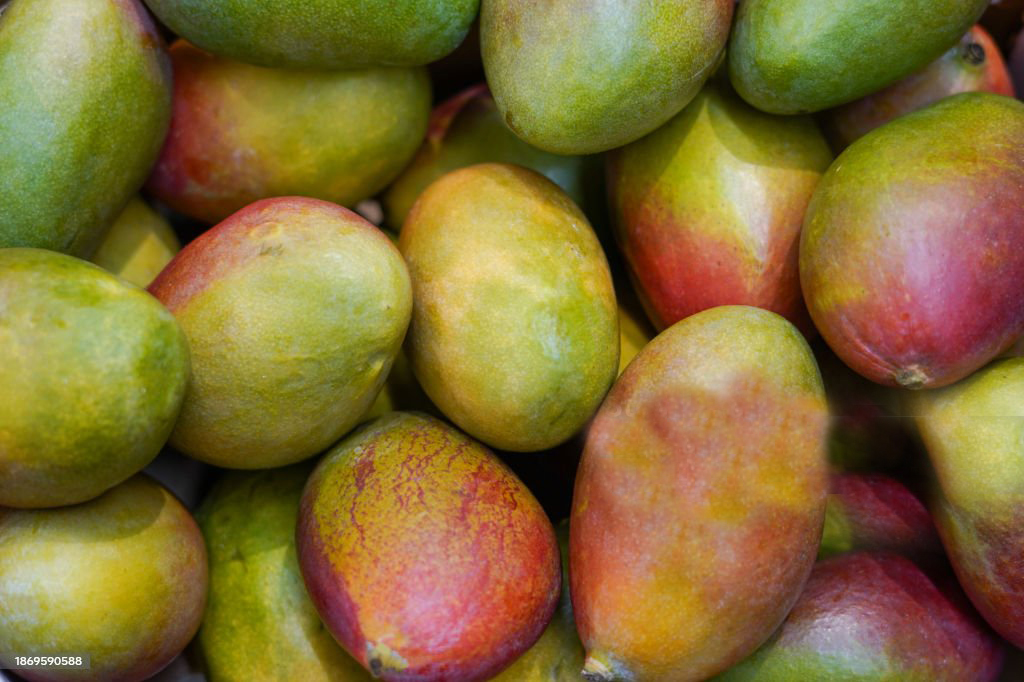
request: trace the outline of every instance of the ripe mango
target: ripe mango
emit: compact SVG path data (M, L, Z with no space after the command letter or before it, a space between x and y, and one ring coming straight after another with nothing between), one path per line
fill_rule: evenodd
M286 70L262 68L210 55L180 40L169 50L174 69L174 111L167 139L147 184L148 191L177 211L212 224L259 199L291 195L308 196L351 206L384 188L412 157L424 136L430 111L430 86L425 68L380 68L345 71Z
M408 275L401 256L385 234L353 212L328 202L302 197L285 197L255 202L189 243L150 286L150 291L170 309L185 331L192 353L192 376L181 413L169 440L178 450L208 463L231 468L265 468L292 463L322 451L352 428L375 400L398 351L411 314L412 299Z
M138 197L134 197L117 218L92 257L93 262L114 274L140 287L147 287L181 248L178 238L168 221Z
M251 0L145 0L153 12L178 35L209 52L245 62L270 67L348 69L380 65L411 66L427 64L453 51L464 39L477 12L480 0Z
M807 342L795 327L776 314L753 307L723 306L692 315L661 333L643 349L616 382L590 427L574 490L570 544L571 595L577 627L588 654L583 674L591 682L702 681L749 655L769 637L797 599L814 562L822 530L827 490L825 440L828 414L821 379Z
M907 388L936 388L964 378L1006 349L1024 332L1024 211L1024 146L1024 103L990 93L965 93L948 98L872 131L841 154L822 179L807 210L800 246L800 274L804 297L816 327L837 355L855 371L879 383Z
M288 467L255 472L228 472L214 485L195 515L206 541L209 557L209 596L197 640L210 682L273 682L284 679L305 682L370 682L371 676L334 641L322 624L301 580L295 546L295 532L300 496L313 465L303 463Z
M728 34L734 0L662 0L656 3L632 0L611 3L594 0L568 0L540 3L523 0L483 0L481 8L481 48L486 76L498 107L508 127L534 147L561 154L597 153L629 143L656 129L681 110L691 100L719 63Z
M1024 647L1024 529L1020 523L1024 513L1024 358L1001 359L960 382L939 391L923 393L914 402L916 421L936 474L937 488L933 509L940 536L961 583L976 607L994 629L1017 647Z
M592 416L615 376L619 355L616 301L606 258L584 215L556 185L533 171L506 164L481 164L451 172L429 186L416 202L400 234L400 247L409 267L415 302L406 345L416 378L436 406L462 430L492 446L510 451L534 451L549 448L570 438Z
M809 334L812 330L800 293L797 250L804 213L819 179L832 161L832 153L815 122L808 117L776 117L751 108L722 83L712 82L679 114L655 132L607 154L608 184L616 237L647 313L657 329L664 329L683 318L710 307L732 304L758 306L781 314Z
M158 153L166 133L171 111L171 72L163 44L144 6L137 0L15 0L0 15L0 227L0 247L42 247L88 258L133 194L138 191Z
M301 500L296 537L300 567L309 594L328 630L351 655L376 676L388 682L456 680L474 682L490 679L536 642L556 608L560 586L559 555L555 534L541 506L525 486L488 449L437 419L412 413L392 413L362 426L325 455L308 481Z
M982 14L989 0L837 0L828 4L815 0L745 0L740 2L729 45L729 76L738 93L752 105L767 112L779 114L812 113L857 99L887 86L925 67L954 45Z
M0 505L14 507L45 507L80 503L95 497L141 470L156 456L168 438L180 410L189 374L189 352L185 335L173 316L152 296L92 264L67 255L42 249L10 248L0 250L0 367L4 397L0 402Z

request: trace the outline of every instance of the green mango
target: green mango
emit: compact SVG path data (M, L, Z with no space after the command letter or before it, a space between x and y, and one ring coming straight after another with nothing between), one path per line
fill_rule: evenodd
M0 228L0 248L18 246L44 248L88 257L133 194L140 188L162 145L171 114L171 74L164 47L146 10L137 0L14 0L0 16Z
M810 113L849 102L887 86L930 64L958 42L989 5L988 0L838 0L826 4L818 0L746 0L740 3L730 42L728 69L737 92L752 105L770 113L785 114Z
M147 287L181 248L177 235L166 219L150 207L140 198L134 197L115 221L92 257L93 262L124 279L141 287Z
M209 556L209 596L197 640L210 682L294 680L305 682L370 682L371 676L337 644L323 626L303 584L296 556L295 529L302 489L313 466L299 463L290 467L254 472L229 472L212 488L195 515L205 538Z
M451 52L463 41L477 13L480 0L146 0L153 12L178 35L212 53L263 66L343 69L381 65L406 66L422 65L437 60Z
M43 507L80 503L95 497L141 470L157 455L170 434L181 407L189 374L189 354L185 335L171 314L152 296L95 265L64 254L33 248L0 248L0 388L0 506Z
M486 76L500 111L509 127L531 145L560 154L596 153L624 145L654 130L676 114L690 101L717 66L727 38L734 0L629 0L614 3L583 0L538 3L525 0L486 0L481 7L481 47Z

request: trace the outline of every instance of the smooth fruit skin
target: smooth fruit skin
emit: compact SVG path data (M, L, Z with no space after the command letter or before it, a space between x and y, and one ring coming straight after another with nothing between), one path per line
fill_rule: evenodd
M997 361L963 381L942 390L921 394L915 404L916 421L936 474L937 487L933 510L939 533L959 580L974 604L993 628L1017 647L1024 647L1024 534L1020 520L1024 515L1024 357Z
M884 475L843 473L831 475L824 530L818 556L822 558L857 550L884 551L898 553L913 559L941 555L942 551L934 523L924 504L898 480Z
M912 389L940 387L963 378L1006 349L1024 330L1024 169L1024 149L1016 142L1024 137L1024 104L1010 98L986 93L959 94L894 121L861 138L840 155L819 184L806 214L800 248L800 275L804 297L815 325L834 352L850 367L875 382Z
M177 211L208 223L215 223L258 199L292 195L308 196L350 206L380 191L402 170L424 138L430 111L430 83L425 68L378 68L344 71L283 70L257 67L208 54L180 40L169 50L174 69L174 111L165 145L147 183L147 191Z
M366 424L327 453L309 479L302 497L296 534L300 568L309 594L327 628L347 651L376 676L388 682L427 681L474 682L491 678L537 641L557 606L560 582L558 545L551 524L530 491L486 448L438 420L413 413L393 413Z
M252 64L282 68L352 69L373 66L416 66L435 61L453 51L464 39L477 13L480 0L145 0L153 12L178 35L209 52Z
M0 652L44 655L89 654L91 669L52 669L18 670L18 674L28 680L130 682L141 681L157 673L182 651L199 627L207 592L207 560L203 538L191 515L166 489L140 474L86 503L57 509L33 510L0 509Z
M778 315L754 307L722 306L693 315L662 332L641 351L615 384L590 427L575 486L571 519L570 558L571 593L577 626L588 655L583 675L590 681L694 681L707 679L747 656L769 637L795 602L812 567L822 531L826 497L826 406L821 377L801 332Z
M173 316L152 296L92 264L67 255L42 249L10 248L0 251L0 370L4 398L0 402L0 505L15 507L45 507L80 503L95 497L141 470L157 455L170 434L181 407L189 374L189 351L185 335Z
M853 553L817 563L803 593L779 631L758 652L723 675L715 678L715 682L806 682L813 679L846 682L992 682L997 678L1003 662L1002 646L978 618L953 581L937 583L906 558L882 553Z
M382 197L388 224L399 230L417 198L424 189L447 172L479 163L500 162L517 164L539 172L560 186L574 202L586 211L589 206L598 203L594 185L601 185L600 165L597 165L596 184L592 167L596 165L591 159L553 154L530 146L506 127L485 83L463 91L437 106L432 113L426 139L414 158L389 187Z
M619 357L616 301L608 265L598 241L583 214L556 185L533 171L506 164L481 164L449 173L431 185L419 198L402 229L399 246L408 264L416 301L406 347L417 379L434 404L461 429L491 446L512 451L535 451L553 447L575 434L595 412L615 376Z
M112 273L140 287L147 287L181 248L179 239L166 219L150 207L140 197L134 197L117 218L93 255L92 261Z
M722 83L712 82L677 116L650 135L607 155L609 195L616 237L647 313L659 331L703 309L731 304L761 307L781 314L809 334L812 330L800 293L797 254L803 216L818 181L833 159L831 152L815 122L808 117L776 117L751 108Z
M0 247L38 247L88 257L124 206L143 183L167 132L171 106L171 73L163 43L143 5L136 0L14 0L0 16L0 154Z
M826 113L826 128L833 143L838 149L842 149L872 130L898 117L920 109L945 97L963 92L983 91L1014 97L1014 90L1006 64L996 44L991 37L979 24L967 32L957 45L923 69L886 88Z
M302 197L285 197L255 202L189 243L150 286L150 291L172 311L186 333L192 354L192 376L179 419L169 441L175 448L197 459L227 468L265 468L293 463L322 451L351 429L376 398L400 347L411 314L412 298L408 274L401 257L386 235L353 212L328 202Z
M732 0L666 0L656 3L634 0L612 3L589 0L537 3L524 0L483 0L481 7L481 47L487 80L504 120L514 132L535 147L560 154L597 153L629 143L656 129L681 110L694 96L719 62L728 34L734 4Z
M209 555L209 596L197 640L209 682L273 682L281 679L308 682L370 682L371 676L334 641L322 624L301 580L295 546L295 530L301 493L313 465L304 463L288 467L255 472L227 472L212 488L195 515L206 541Z
M779 114L811 113L849 102L887 86L925 67L955 44L984 12L989 0L904 0L896 4L888 0L843 0L825 5L815 0L745 0L739 4L728 51L730 79L739 94L752 105L767 112Z

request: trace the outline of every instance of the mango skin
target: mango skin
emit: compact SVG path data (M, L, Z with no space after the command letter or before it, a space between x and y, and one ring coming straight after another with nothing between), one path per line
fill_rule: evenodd
M988 5L988 0L905 0L897 4L884 0L856 0L823 5L816 0L744 0L739 6L729 45L728 66L731 82L741 96L752 105L768 113L785 114L811 113L849 102L883 88L925 67L949 49L972 27Z
M343 650L323 627L303 584L295 548L295 530L301 493L313 465L302 463L290 467L254 472L228 472L217 482L195 514L206 541L209 555L209 596L197 639L209 682L299 680L306 682L370 682L371 676Z
M587 212L588 207L598 203L594 186L601 184L600 169L594 179L591 167L595 165L590 158L557 155L532 147L506 128L485 83L463 91L437 106L431 116L426 139L413 159L389 187L382 197L388 224L399 231L415 201L424 189L447 172L483 162L500 162L517 164L539 172L560 186L574 202Z
M416 378L436 406L461 429L491 446L510 451L535 451L553 447L575 434L595 412L615 376L619 357L616 301L608 265L598 241L582 213L557 186L533 171L506 164L480 164L448 173L423 192L403 226L399 242L413 285L415 304L406 347Z
M942 390L921 394L915 402L917 424L936 475L937 487L933 510L939 533L958 578L977 609L997 632L1018 647L1024 647L1024 537L1020 521L1024 512L1024 465L1022 451L1024 436L1024 357L997 361L963 381Z
M386 65L397 66L416 66L435 61L453 51L464 39L477 13L480 0L307 0L300 2L293 0L145 0L153 12L177 34L209 52L244 62L270 67L344 69Z
M558 600L560 581L558 545L551 524L530 491L486 448L438 420L411 413L392 413L365 425L326 453L308 481L300 505L296 537L300 568L313 603L328 629L348 652L376 676L388 682L450 680L473 682L489 679L536 642L552 616Z
M171 106L171 73L163 43L143 5L136 0L21 0L11 3L0 16L0 157L3 161L0 183L0 247L38 247L88 257L123 207L143 183L167 132Z
M819 180L832 161L832 154L816 123L808 117L776 117L751 108L722 83L712 81L679 115L651 134L606 156L609 193L616 238L648 315L659 331L700 310L729 304L758 306L781 314L809 334L813 331L800 294L797 253L804 211Z
M386 235L353 212L328 202L302 197L285 197L255 202L189 243L150 286L150 291L168 307L185 331L192 353L192 379L169 443L187 455L218 466L247 469L284 466L321 452L352 428L375 400L400 347L411 314L412 298L408 274L400 255Z
M0 249L0 348L5 359L0 365L0 381L6 397L0 407L0 505L15 507L46 507L86 502L136 473L154 459L168 438L181 407L189 375L189 351L185 335L173 316L154 297L85 261L52 251L28 248Z
M992 682L997 678L1003 662L1002 646L973 612L954 582L934 581L906 558L882 553L854 553L820 562L815 567L803 593L779 631L756 654L714 680L718 682L805 682L812 679L848 682Z
M1024 103L989 93L958 94L894 121L861 138L840 155L822 179L807 210L800 246L800 274L804 297L815 325L834 352L851 368L875 382L912 389L940 387L963 378L1008 348L1024 331L1024 253L1024 214L1017 209L1024 201L1024 149L1016 142L1024 137Z
M148 192L177 211L207 223L215 223L259 199L291 195L309 196L351 206L383 189L404 168L424 137L430 111L430 83L425 68L378 68L347 71L325 71L266 69L210 55L180 40L169 49L174 71L174 111L165 145L147 183Z
M827 410L821 379L807 343L796 328L775 313L745 306L722 306L692 315L661 333L644 348L616 382L591 425L575 485L571 520L570 555L571 593L577 627L588 654L584 673L591 682L619 680L687 682L708 679L753 652L780 624L798 596L812 567L821 535L827 491L825 449Z
M920 109L945 97L963 92L983 91L1014 97L1014 90L1007 67L998 47L989 34L979 25L975 25L965 34L958 44L923 69L877 92L832 110L825 115L826 129L834 146L840 150L868 132L900 116Z
M532 146L560 154L592 154L628 144L657 128L681 110L699 90L719 62L728 35L734 0L664 0L655 4L638 0L610 3L593 0L567 0L556 3L537 3L524 0L483 0L481 8L481 48L487 81L507 126Z
M132 682L147 679L162 669L181 652L199 627L207 592L207 560L203 538L191 515L168 491L144 475L136 476L84 504L56 509L34 510L0 509L0 621L0 650L7 652L90 653L92 670L39 669L17 673L28 680Z
M110 272L140 287L147 287L181 248L180 241L168 221L138 197L134 197L116 219L90 260Z

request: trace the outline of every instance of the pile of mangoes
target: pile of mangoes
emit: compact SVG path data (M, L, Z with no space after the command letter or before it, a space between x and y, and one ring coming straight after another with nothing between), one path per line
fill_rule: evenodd
M1024 109L1013 93L1024 84L1024 0L86 0L0 0L0 669L0 680L194 681L585 682L1019 682L1024 679Z

